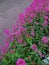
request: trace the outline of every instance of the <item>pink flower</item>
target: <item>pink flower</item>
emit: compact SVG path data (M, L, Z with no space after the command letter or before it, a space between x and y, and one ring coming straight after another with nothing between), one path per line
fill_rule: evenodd
M10 34L10 30L9 29L5 29L4 32L7 36L8 35Z
M45 26L49 25L48 24L48 21L46 19L42 25Z
M21 58L17 60L16 65L26 65L26 62L22 59Z
M34 43L32 46L32 51L33 49L36 53L37 51L37 47Z
M30 23L34 20L31 18L29 18L28 21Z
M7 48L6 50L5 46L0 45L0 51L2 55L5 55L7 52Z
M18 32L19 31L21 33L26 31L28 29L23 27L24 26L19 26Z
M49 7L45 7L44 10L46 13L49 9Z
M29 16L30 15L30 11L31 11L30 7L27 7L25 11L25 14Z
M19 32L24 31L24 27L23 26L19 26L19 31L21 31Z
M43 41L41 42L48 43L48 38L44 36L41 40Z
M5 48L8 48L9 47L9 43L7 41L5 44Z
M17 39L18 43L21 44L22 43L22 39Z
M9 39L11 42L11 33L9 29L5 29L4 32L7 36L6 35L6 39Z
M21 33L19 28L16 32L11 33L11 38L17 38L21 37Z
M7 53L7 50L4 46L1 51L1 54L4 55Z
M20 24L22 24L22 25L26 23L25 18L25 17L24 13L23 13L19 15L18 19Z
M30 16L32 19L36 16L35 15L34 13L31 13Z
M45 19L48 19L48 16L44 16Z
M9 46L10 46L8 41L6 40L4 40L5 46L5 48L9 48Z
M43 3L41 3L34 9L38 12L42 11L43 7Z

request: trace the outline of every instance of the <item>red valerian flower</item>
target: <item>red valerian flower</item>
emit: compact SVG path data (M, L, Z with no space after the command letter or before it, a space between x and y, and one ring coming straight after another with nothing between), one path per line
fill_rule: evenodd
M20 59L22 58L18 59L16 62L16 65L26 65L26 61L25 63L24 59Z
M43 41L41 42L48 43L48 38L44 36L41 40Z
M32 46L32 51L33 49L36 53L37 51L37 47L34 43Z

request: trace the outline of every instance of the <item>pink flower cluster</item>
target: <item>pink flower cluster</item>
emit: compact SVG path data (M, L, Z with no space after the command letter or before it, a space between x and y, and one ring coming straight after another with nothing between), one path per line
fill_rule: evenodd
M36 14L40 12L42 16L43 15L42 12L43 12L47 13L48 9L48 6L49 2L48 4L49 0L39 0L41 1L37 0L33 0L33 1L29 7L27 7L25 11L23 11L25 12L19 15L15 25L13 26L12 27L12 32L11 32L7 29L5 30L5 34L6 34L9 40L9 41L13 41L14 39L12 38L17 38L19 43L22 43L22 39L21 41L20 37L21 39L22 33L25 33L23 32L27 29L22 26L25 26L26 23L30 23L34 20L33 19L38 15ZM48 21L45 20L43 24L44 26L48 25ZM31 33L32 36L34 36L34 30L32 30ZM37 22L36 24L38 24ZM19 36L20 38L18 38Z
M48 21L46 19L43 24L43 26L47 26L48 25Z
M48 43L48 38L44 36L42 39L42 42L47 43Z
M19 44L22 43L22 36L23 32L26 36L27 33L25 31L28 29L24 27L26 23L31 23L35 17L37 17L38 12L39 13L44 16L43 14L44 13L42 12L47 13L48 9L49 9L49 5L47 4L49 4L49 0L33 0L33 1L29 7L25 9L27 10L23 11L25 12L23 13L18 16L18 20L16 21L16 25L12 26L12 33L10 30L6 29L4 31L7 36L7 38L6 36L7 41L5 41L5 47L1 49L2 53L2 54L6 54L7 52L7 50L5 50L9 47L9 43L17 39L17 40ZM16 63L16 65L26 65L26 62L22 59L18 59ZM47 37L43 37L42 40L42 42L47 43L48 43L48 38ZM32 46L32 49L36 52L37 51L37 47L34 43ZM43 26L47 26L48 24L48 22L45 18L44 24L43 22ZM35 34L35 32L33 28L31 31L31 35L34 36ZM34 23L38 25L38 23L36 22ZM48 17L44 17L46 18ZM26 33L26 34L25 34L25 33Z
M34 43L32 46L32 51L33 49L36 53L37 51L37 47Z
M16 62L16 65L26 65L26 61L25 63L24 59L20 59L22 58L18 59Z

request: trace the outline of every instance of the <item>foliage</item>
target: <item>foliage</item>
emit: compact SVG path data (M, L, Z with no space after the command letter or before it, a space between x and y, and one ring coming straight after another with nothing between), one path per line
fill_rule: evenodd
M0 44L1 55L3 56L0 56L0 62L1 60L0 64L3 65L42 65L43 63L43 58L45 58L49 56L49 18L48 20L49 16L49 11L48 6L49 0L39 0L41 1L37 0L34 0L28 8L26 8L25 12L19 15L18 20L17 19L16 23L12 28L12 33L10 30L6 29L4 31L6 34L7 35L5 40L4 41L5 45L3 48Z

